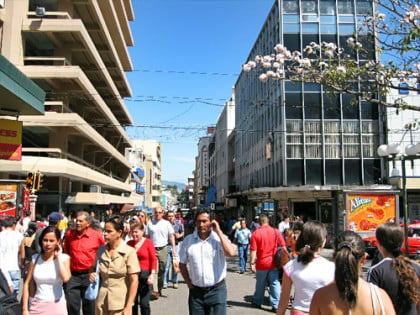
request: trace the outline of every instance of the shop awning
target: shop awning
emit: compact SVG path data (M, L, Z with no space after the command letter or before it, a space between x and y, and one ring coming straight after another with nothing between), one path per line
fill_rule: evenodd
M141 168L137 168L136 171L137 175L141 177L142 178L144 178L145 174L144 170Z
M36 84L5 58L4 56L0 55L0 111L2 114L17 115L44 115L44 110L45 92Z
M82 192L78 192L75 196L68 196L65 202L67 204L75 204L98 205L121 204L132 204L137 207L140 203L140 199L132 196L131 197L127 197L115 195L99 193Z
M133 171L131 174L133 179L137 184L141 184L141 180Z

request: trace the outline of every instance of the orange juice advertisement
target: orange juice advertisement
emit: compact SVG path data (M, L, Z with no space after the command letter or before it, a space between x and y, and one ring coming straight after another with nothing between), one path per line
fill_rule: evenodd
M385 222L395 222L396 218L396 194L390 194L381 195L377 194L349 194L347 197L348 225L348 229L357 232L373 232L381 224Z

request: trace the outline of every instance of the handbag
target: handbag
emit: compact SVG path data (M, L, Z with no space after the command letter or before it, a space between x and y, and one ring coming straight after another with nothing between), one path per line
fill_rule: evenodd
M276 241L275 246L276 246L275 250L274 259L275 267L276 265L277 269L281 270L286 263L290 260L290 256L288 251L287 250L287 249L282 246L277 246L278 242L277 234L275 230L273 229L275 233L276 237Z
M84 295L85 299L92 301L97 299L98 294L100 285L99 281L100 281L99 271L100 263L100 258L105 249L105 245L101 245L103 246L100 246L97 252L96 263L96 271L95 269L96 276L93 282L90 283L86 290Z

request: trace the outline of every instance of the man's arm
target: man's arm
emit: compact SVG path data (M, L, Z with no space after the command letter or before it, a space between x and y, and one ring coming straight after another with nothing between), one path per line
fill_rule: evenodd
M250 250L250 261L251 271L255 273L256 271L256 250Z
M223 233L220 228L219 224L216 220L212 220L212 224L213 230L219 237L221 242L222 247L226 256L231 257L235 256L237 253L237 249L235 245L231 243Z
M186 266L186 264L180 263L179 265L181 274L182 274L184 280L188 287L188 288L192 288L193 286L193 285L189 276L189 274L188 270Z

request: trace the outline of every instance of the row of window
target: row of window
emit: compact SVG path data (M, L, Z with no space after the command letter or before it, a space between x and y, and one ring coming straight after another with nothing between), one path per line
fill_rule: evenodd
M303 0L299 1L295 0L283 0L283 12L286 14L327 14L325 15L346 14L371 15L373 14L372 0L318 0Z

